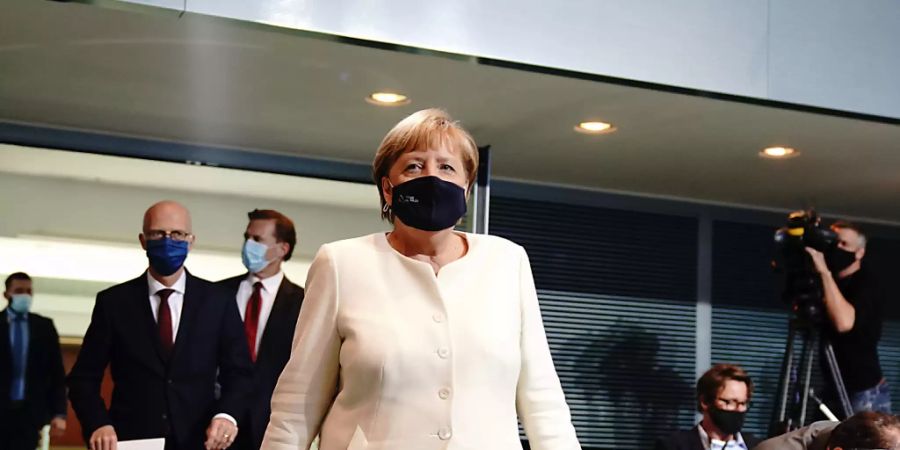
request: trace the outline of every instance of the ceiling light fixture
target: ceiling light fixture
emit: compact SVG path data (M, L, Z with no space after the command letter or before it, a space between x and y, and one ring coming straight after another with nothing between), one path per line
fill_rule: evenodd
M397 106L409 104L410 100L406 95L390 92L376 92L366 97L366 101L372 104L382 106Z
M781 159L794 157L799 155L799 152L792 148L788 147L769 147L762 150L759 154L761 157L773 159Z
M594 121L587 121L580 123L574 127L575 131L586 134L603 134L610 133L616 130L616 128L612 124L604 122Z

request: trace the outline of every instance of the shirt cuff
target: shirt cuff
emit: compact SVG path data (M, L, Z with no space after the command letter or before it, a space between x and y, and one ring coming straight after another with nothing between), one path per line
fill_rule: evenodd
M214 416L213 419L218 419L220 418L225 419L231 422L236 428L237 426L237 421L230 415L226 413L219 413Z

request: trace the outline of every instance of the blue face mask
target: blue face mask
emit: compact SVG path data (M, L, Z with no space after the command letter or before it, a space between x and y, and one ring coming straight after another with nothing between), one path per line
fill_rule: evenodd
M29 312L32 304L33 300L32 296L28 294L14 294L11 298L9 304L10 309L16 313L21 314Z
M167 238L146 241L146 253L149 260L150 267L158 274L164 276L172 275L182 267L187 256L189 248L189 242L185 241L177 241Z
M242 261L245 267L252 273L257 273L261 271L272 262L266 259L266 254L269 247L261 243L249 239L245 241L242 250Z

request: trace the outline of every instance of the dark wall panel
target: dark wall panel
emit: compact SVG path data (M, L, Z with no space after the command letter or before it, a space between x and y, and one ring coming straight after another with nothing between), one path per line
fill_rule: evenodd
M494 197L491 207L491 232L523 245L528 251L539 292L541 308L553 356L584 449L650 448L655 438L692 424L696 308L697 224L695 219L601 208L594 208Z

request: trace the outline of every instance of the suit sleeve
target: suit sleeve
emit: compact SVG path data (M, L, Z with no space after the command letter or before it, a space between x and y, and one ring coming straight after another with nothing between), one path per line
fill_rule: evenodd
M654 446L654 450L675 450L675 446L670 444L668 438L661 437L656 440Z
M543 324L537 296L529 261L524 249L520 248L520 258L519 262L520 276L521 314L521 335L520 340L521 366L517 389L517 410L532 449L537 450L575 450L581 448L571 421L570 412L552 359Z
M334 400L339 372L339 357L341 342L337 325L339 295L338 274L327 246L323 246L319 251L310 268L307 280L305 296L294 335L291 356L280 377L273 393L271 405L272 412L262 446L263 450L307 450L318 433L325 414Z
M48 338L50 343L47 356L48 360L50 387L47 400L47 411L52 415L48 419L59 417L65 417L67 413L66 384L65 373L61 352L59 336L52 320L49 320Z
M219 355L218 359L219 373L218 380L221 386L222 395L216 412L227 414L237 420L243 417L242 413L249 403L252 390L252 382L253 370L243 326L238 309L233 296L229 294L227 290L214 286L212 295L217 296L214 300L224 302L225 306L219 338Z
M88 436L99 427L112 424L101 394L101 385L106 368L109 362L112 346L112 331L106 298L102 292L97 296L90 324L86 332L76 361L68 377L69 396L76 414L81 424L84 434Z

